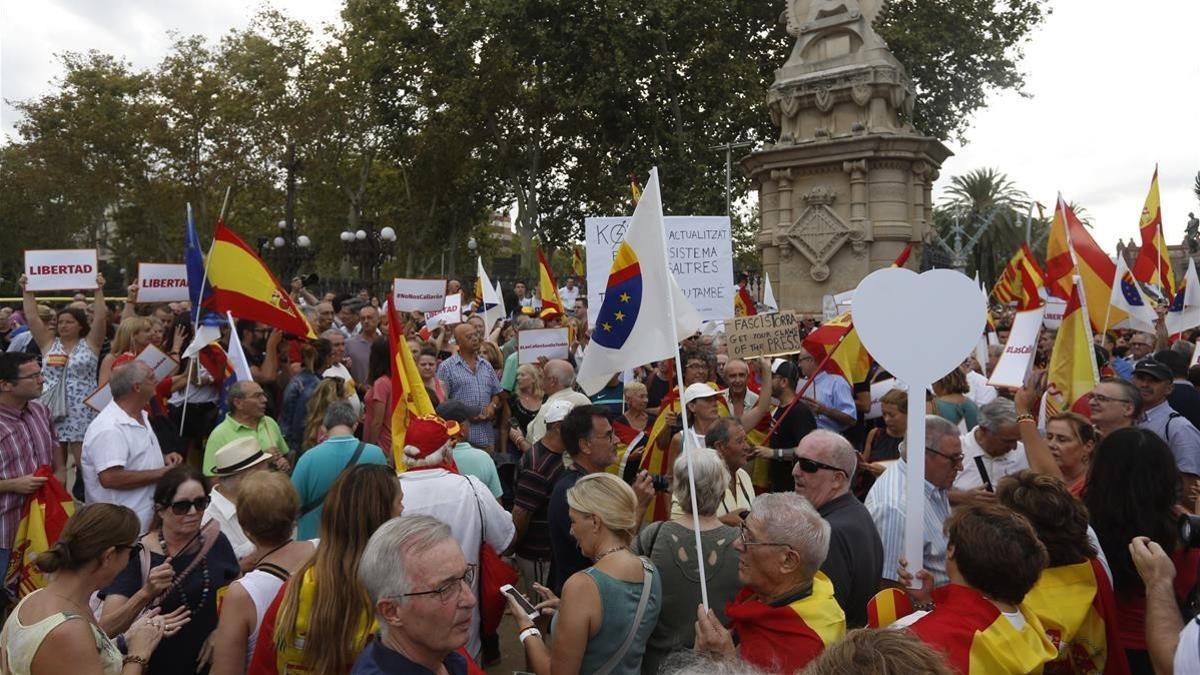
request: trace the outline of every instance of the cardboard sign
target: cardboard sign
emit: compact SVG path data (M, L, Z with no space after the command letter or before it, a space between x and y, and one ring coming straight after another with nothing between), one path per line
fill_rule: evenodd
M732 318L734 289L731 282L734 278L730 224L728 216L669 216L664 218L666 233L666 253L671 272L684 295L704 320L719 320ZM601 307L612 263L630 220L626 217L591 217L585 219L586 262L589 324L595 324Z
M135 359L146 364L153 370L156 383L160 382L175 373L179 363L156 346L148 345ZM84 404L97 411L103 410L113 399L107 382L103 387L99 388L93 392L84 400Z
M779 312L771 314L762 314L735 318L730 322L726 322L726 335L729 357L744 359L763 356L772 356L797 353L802 350L802 341L795 312Z
M428 315L426 319L426 328L433 330L440 326L451 326L462 322L462 296L460 292L452 295L443 296L443 305L440 311Z
M1047 328L1056 329L1060 326L1065 313L1066 305L1066 301L1056 297L1050 297L1046 299L1043 318L1043 323Z
M137 299L138 303L187 301L189 297L186 265L179 264L139 263L138 274L138 290Z
M990 386L1018 388L1023 386L1032 366L1036 353L1039 334L1044 320L1043 313L1045 307L1017 313L1014 318L1007 342L988 383Z
M395 278L393 284L393 305L398 312L419 311L427 314L442 312L445 306L446 281L441 279L417 279Z
M68 250L25 250L25 260L24 271L27 277L27 291L93 289L97 287L96 279L98 272L97 253L95 249L72 249Z
M569 328L532 329L518 331L518 364L535 363L542 355L548 359L567 359L569 352Z

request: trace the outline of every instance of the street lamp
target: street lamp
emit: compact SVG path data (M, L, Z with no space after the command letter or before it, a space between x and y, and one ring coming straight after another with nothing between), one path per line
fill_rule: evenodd
M374 289L378 282L381 267L392 255L397 236L395 230L387 225L376 232L373 221L364 221L365 227L354 231L344 230L338 235L344 246L347 257L358 262L360 277L358 281L369 288Z
M286 220L281 220L276 224L281 233L271 238L265 237L259 238L259 245L260 255L266 259L280 273L280 277L286 280L294 276L300 268L307 264L311 260L312 254L310 249L311 239L305 235L296 235L294 226L290 228Z

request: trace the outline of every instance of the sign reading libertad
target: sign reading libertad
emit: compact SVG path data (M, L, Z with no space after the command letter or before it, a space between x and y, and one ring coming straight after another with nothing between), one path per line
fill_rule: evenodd
M777 312L736 318L726 322L726 336L730 358L746 359L751 357L772 356L797 353L802 350L802 342L796 315L792 312Z
M25 271L28 291L95 289L98 269L96 249L74 249L72 250L26 250L25 255Z

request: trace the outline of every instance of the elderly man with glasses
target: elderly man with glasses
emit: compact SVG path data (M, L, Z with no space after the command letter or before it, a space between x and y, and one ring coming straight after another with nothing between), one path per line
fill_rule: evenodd
M381 630L379 636L364 649L351 670L354 675L414 673L444 673L454 675L481 672L465 650L477 602L473 589L477 566L468 563L449 526L430 516L406 515L387 522L373 534L364 551L359 566L359 577L370 598Z
M964 456L958 426L943 418L929 414L925 419L925 501L923 528L923 560L920 566L931 573L936 587L950 582L946 569L947 542L943 526L950 514L949 491L962 468ZM886 470L868 493L865 504L880 535L883 546L883 561L881 575L885 585L901 587L898 571L899 561L904 551L904 532L906 520L906 506L907 448L901 444L902 458ZM916 569L914 561L909 561L910 568Z
M726 659L736 656L739 649L741 660L770 672L796 672L845 634L846 623L844 613L834 597L832 584L820 569L830 546L830 527L807 500L797 494L774 493L758 496L734 546L739 554L739 579L745 586L725 609L731 623L729 629L722 627L713 612L698 608L695 650ZM734 633L739 647L734 646Z

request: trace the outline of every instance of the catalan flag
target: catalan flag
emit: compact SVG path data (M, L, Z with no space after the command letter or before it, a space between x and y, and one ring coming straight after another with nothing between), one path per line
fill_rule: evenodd
M563 303L558 293L558 286L550 266L545 257L541 247L537 250L539 266L539 296L543 311L547 309L556 309L560 315L564 315Z
M769 672L793 673L801 670L827 647L842 638L846 633L845 614L834 597L832 583L824 573L818 571L813 579L811 592L803 598L779 607L752 598L753 592L744 587L726 608L731 628L739 637L741 658L748 663Z
M1080 284L1076 284L1066 306L1061 324L1058 330L1050 358L1046 399L1047 415L1053 415L1070 410L1087 414L1086 410L1079 409L1086 401L1085 397L1095 386L1099 379L1093 346L1092 334L1089 323L1086 319L1086 308L1081 302Z
M908 629L923 641L944 653L950 666L963 675L994 675L1000 673L1041 673L1045 664L1058 657L1058 651L1048 637L1038 616L1024 604L1019 607L1026 624L1019 630L1002 614L997 606L988 600L978 591L962 585L950 584L934 590L935 609L912 623Z
M1016 302L1018 312L1036 309L1044 304L1038 290L1045 286L1045 274L1027 243L1023 242L1016 253L1006 266L993 290L993 296L998 301L1005 304Z
M263 323L299 337L317 338L312 328L274 275L256 253L222 222L218 222L208 263L208 277L212 292L206 306L218 312L230 312L238 317Z
M1050 640L1056 648L1057 656L1046 667L1046 672L1091 674L1122 675L1129 673L1129 667L1117 633L1116 600L1103 565L1094 557L1083 562L1044 569L1036 584L1021 604L1039 617Z
M874 595L867 604L867 627L872 628L886 628L899 619L910 614L914 611L911 600L906 591L898 588L885 588Z
M1156 166L1139 221L1139 229L1141 237L1141 247L1132 269L1134 278L1148 285L1161 289L1165 298L1174 297L1176 289L1174 275L1163 231L1158 182L1158 170Z
M1046 287L1048 294L1066 301L1070 296L1072 284L1072 277L1075 273L1075 261L1071 249L1065 213L1066 206L1060 194L1051 224L1047 244L1047 257L1045 269Z
M406 433L410 419L435 414L434 409L419 373L403 332L404 324L398 316L391 302L388 306L389 318L388 330L391 355L391 419L392 449L397 472L405 471L404 452Z

